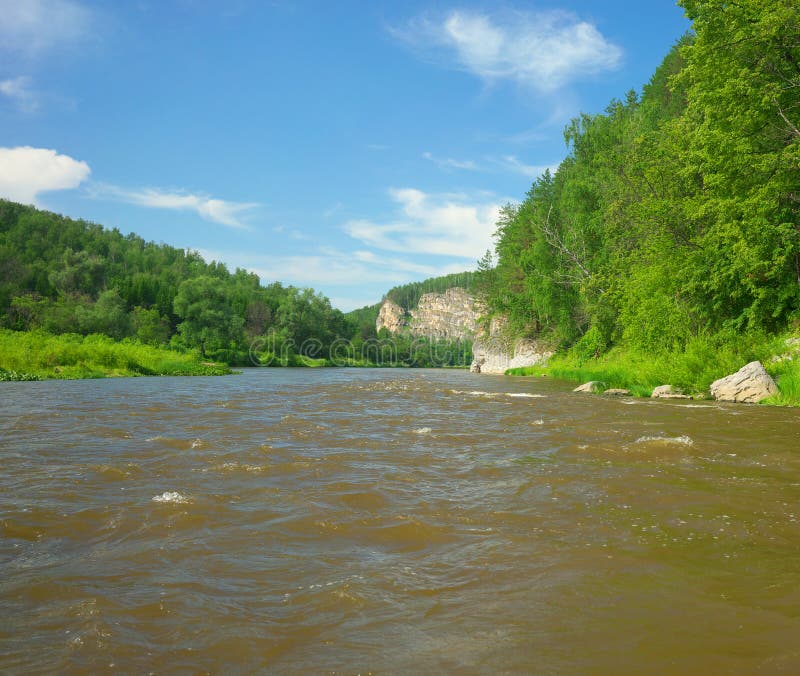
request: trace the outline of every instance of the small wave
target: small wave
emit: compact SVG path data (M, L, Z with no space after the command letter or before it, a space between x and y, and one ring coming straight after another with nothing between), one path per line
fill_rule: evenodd
M237 472L241 471L245 472L256 473L267 471L268 468L265 466L234 462L226 462L208 467L202 470L204 472L214 471L225 472Z
M450 393L491 398L495 398L504 396L514 398L545 398L546 395L530 393L515 393L493 392L475 390L471 391L453 390L449 390Z
M162 446L179 450L199 449L205 446L205 441L201 438L196 438L192 439L171 437L157 435L155 436L146 438L147 443L156 443Z
M693 441L689 436L684 435L676 437L646 436L638 438L635 443L640 444L640 443L663 444L671 444L691 446L695 443Z
M429 427L422 427L414 430L413 431L414 434L423 435L430 434L433 430Z
M165 491L165 492L152 498L153 502L163 503L184 504L189 502L189 499L185 496L176 491Z

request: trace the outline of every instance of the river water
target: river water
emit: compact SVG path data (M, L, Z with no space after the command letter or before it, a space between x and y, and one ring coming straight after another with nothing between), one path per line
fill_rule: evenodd
M239 376L215 378L155 378L1 384L0 406L0 672L254 673L591 673L800 672L800 411L762 407L620 399L573 394L564 382L474 375L450 370L249 369Z

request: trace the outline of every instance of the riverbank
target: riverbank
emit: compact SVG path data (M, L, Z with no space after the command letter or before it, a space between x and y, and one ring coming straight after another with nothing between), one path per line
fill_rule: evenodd
M773 337L741 335L734 341L720 337L698 338L688 343L685 350L658 354L649 354L620 345L597 357L588 357L573 350L553 356L546 365L511 369L505 373L515 376L547 376L581 383L591 381L603 382L605 388L625 388L635 396L648 397L657 386L668 384L696 398L708 398L711 382L735 372L750 361L761 361L778 386L779 393L761 402L768 405L800 407L800 341L793 333Z
M227 365L204 361L197 352L180 353L166 348L153 347L131 340L115 341L107 336L99 335L82 336L74 334L54 335L38 331L20 332L2 329L0 333L0 381L18 380L73 379L138 376L155 376L224 375L234 373Z

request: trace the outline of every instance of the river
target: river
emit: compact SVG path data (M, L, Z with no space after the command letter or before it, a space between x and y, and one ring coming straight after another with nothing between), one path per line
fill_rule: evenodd
M571 384L551 380L481 376L453 370L248 369L240 376L209 378L153 378L1 384L0 399L0 671L6 673L443 673L696 673L800 671L800 411L752 406L618 399L571 393Z

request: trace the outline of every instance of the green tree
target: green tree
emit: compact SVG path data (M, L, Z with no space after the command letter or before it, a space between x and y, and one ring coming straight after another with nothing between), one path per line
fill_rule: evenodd
M243 318L231 313L228 296L224 287L217 278L209 276L202 276L182 281L174 301L175 314L182 320L178 327L179 344L189 347L198 347L204 357L213 357L219 353L244 349Z

